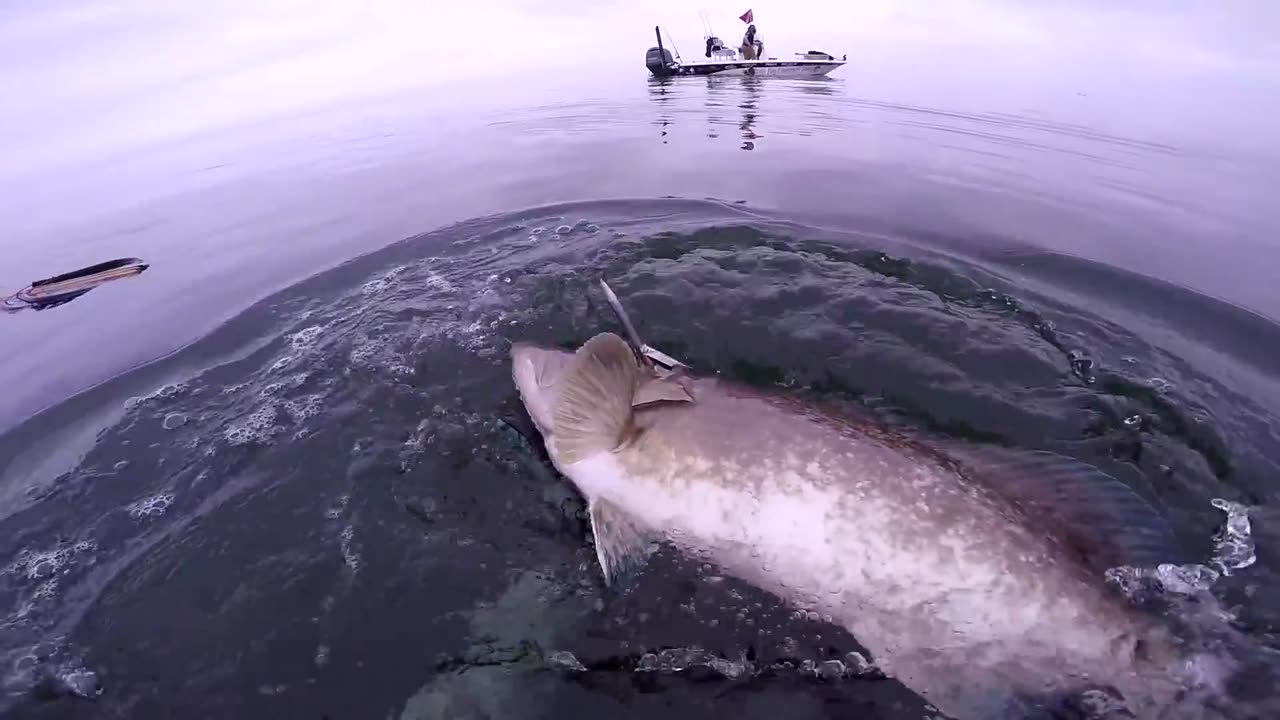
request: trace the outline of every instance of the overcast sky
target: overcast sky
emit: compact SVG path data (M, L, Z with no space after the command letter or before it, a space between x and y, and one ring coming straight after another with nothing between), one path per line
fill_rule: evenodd
M640 7L618 0L473 0L461 4L408 0L204 0L190 3L167 0L20 0L0 4L0 153L12 163L58 154L69 156L209 129L359 96L467 81L485 95L533 96L539 73L611 73L636 82L644 77L642 57L661 23L687 59L701 57L702 28L698 5L681 0L657 0ZM1280 87L1280 2L1189 0L1075 1L953 0L826 0L799 5L781 0L719 0L703 4L717 34L736 43L745 27L737 16L750 7L769 54L781 57L812 48L850 56L845 76L867 93L920 96L938 91L937 103L988 102L989 97L1069 95L1092 91L1121 102L1126 95L1155 100L1166 112L1201 113L1187 122L1224 123L1223 133L1255 132L1255 126L1232 116L1269 114ZM1215 95L1195 101L1202 89ZM1104 111L1129 112L1117 104Z

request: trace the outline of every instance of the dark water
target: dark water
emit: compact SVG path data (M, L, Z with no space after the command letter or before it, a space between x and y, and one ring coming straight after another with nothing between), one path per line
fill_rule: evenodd
M960 99L860 77L851 66L829 81L647 82L632 71L469 95L403 93L188 137L64 170L54 163L9 174L3 213L14 234L43 240L6 246L5 282L21 283L110 256L139 255L153 268L56 309L3 316L0 415L0 705L12 718L291 717L333 718L554 717L609 713L635 717L928 717L925 703L894 681L873 675L818 678L860 647L853 636L714 571L663 552L632 588L609 591L600 580L580 499L515 429L523 425L505 354L512 340L574 345L616 325L594 283L606 278L634 315L647 342L697 367L761 386L785 386L922 431L1066 453L1098 464L1155 502L1178 532L1177 562L1208 563L1225 516L1210 503L1217 497L1248 506L1258 559L1210 588L1253 644L1257 665L1232 691L1230 716L1249 717L1271 686L1265 647L1280 648L1277 480L1280 476L1280 298L1275 289L1274 158L1207 130L1177 133L1123 126L1073 93L1038 109L994 90Z

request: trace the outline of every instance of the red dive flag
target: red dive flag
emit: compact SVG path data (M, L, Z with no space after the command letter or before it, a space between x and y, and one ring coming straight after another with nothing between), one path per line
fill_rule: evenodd
M739 17L743 22L748 24L753 22L753 14L750 8L746 13Z

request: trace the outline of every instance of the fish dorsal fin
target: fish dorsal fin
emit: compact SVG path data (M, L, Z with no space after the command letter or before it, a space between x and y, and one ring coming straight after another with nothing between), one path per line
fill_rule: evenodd
M613 586L640 568L646 562L652 538L648 532L616 506L603 498L595 498L588 507L597 555L606 584Z
M960 445L948 447L949 453L972 473L972 479L996 492L1020 508L1031 522L1042 522L1056 530L1060 537L1083 554L1086 560L1099 572L1115 566L1154 567L1160 563L1177 562L1175 541L1171 527L1152 505L1125 484L1096 467L1072 458L1050 452Z
M603 333L592 338L577 351L561 382L558 401L554 410L553 422L557 448L566 462L572 463L599 452L613 450L621 441L630 422L632 404L640 369L630 346L618 336L611 333Z
M653 378L642 383L636 391L632 401L632 407L638 407L649 404L663 401L672 402L694 402L694 398L684 386L678 382L677 378L672 376L660 378Z

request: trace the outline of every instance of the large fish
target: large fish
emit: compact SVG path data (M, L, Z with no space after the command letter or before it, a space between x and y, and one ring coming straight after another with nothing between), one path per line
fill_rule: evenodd
M597 335L574 353L517 342L511 350L513 380L554 464L587 498L598 558L608 582L642 564L651 541L662 540L805 609L831 616L872 653L875 664L953 717L999 717L1026 712L1023 703L1105 686L1121 692L1129 709L1144 717L1168 709L1193 679L1186 654L1166 628L1106 585L1100 572L1109 566L1158 562L1171 537L1159 514L1126 486L1091 466L1057 454L985 448L920 438L867 421L842 417L788 395L765 392L676 367L674 372L645 361L633 344L609 333Z

